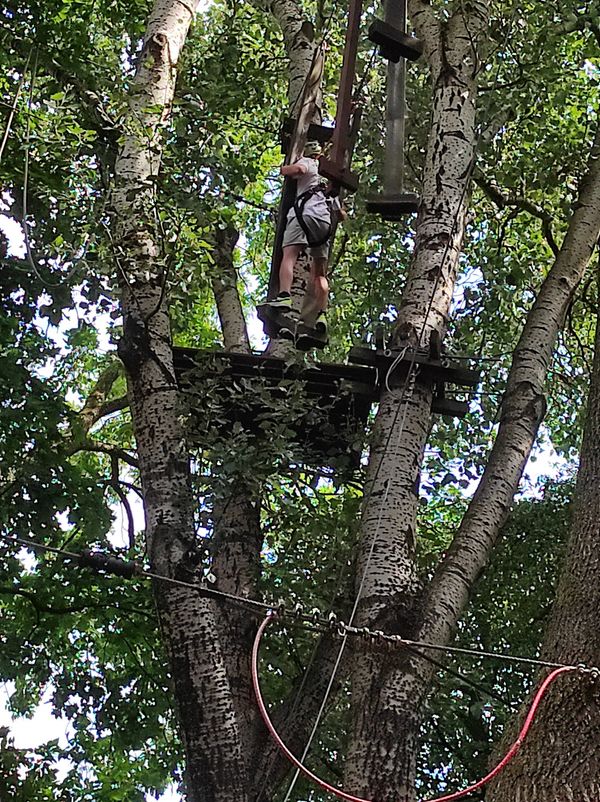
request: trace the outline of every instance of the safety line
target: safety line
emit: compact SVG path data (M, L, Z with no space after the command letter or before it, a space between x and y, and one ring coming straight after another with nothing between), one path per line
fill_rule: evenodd
M600 668L583 665L569 665L522 656L407 639L401 636L349 625L332 615L328 618L321 615L320 611L316 609L310 613L304 612L302 606L298 605L292 610L286 609L285 604L270 604L218 590L199 583L190 582L145 570L137 563L102 553L88 550L78 553L46 545L32 540L0 533L0 538L13 547L24 546L38 551L51 553L73 560L80 566L95 568L125 578L151 579L195 591L201 595L241 606L254 615L276 617L284 622L290 621L311 631L329 632L340 637L351 636L368 640L373 646L377 643L463 655L477 658L496 659L503 661L549 668L576 668L583 671L600 672ZM461 679L469 682L467 678L461 675ZM423 654L422 658L427 659L427 655Z
M6 127L0 146L0 163L10 134L12 124L16 111L21 92L24 84L25 78L29 65L33 50L33 44L29 51L29 53L16 89L14 99L12 104L4 104L10 111L6 125Z
M353 795L341 789L331 785L308 769L289 749L280 737L269 716L262 694L259 677L259 651L262 637L268 625L277 615L273 612L268 615L259 627L253 644L251 672L256 699L260 714L272 738L280 750L297 769L321 788L348 802L372 802L364 798ZM501 761L486 775L480 780L463 790L429 800L428 802L451 802L465 796L482 787L502 771L515 755L521 746L533 722L538 708L550 685L560 676L568 672L588 673L594 676L600 676L600 670L596 668L589 669L581 666L568 666L564 665L556 668L545 678L535 695L524 723L517 738Z

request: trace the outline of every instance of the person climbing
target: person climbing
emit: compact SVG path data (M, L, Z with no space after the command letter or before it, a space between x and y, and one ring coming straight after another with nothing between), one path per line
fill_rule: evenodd
M315 329L321 335L327 335L327 324L326 313L329 290L327 275L329 241L333 232L333 221L343 221L347 216L337 197L331 196L333 186L321 184L318 171L318 159L321 154L321 148L318 142L308 142L304 150L304 156L294 163L280 167L281 174L297 180L296 201L287 216L282 245L283 255L279 271L279 292L276 298L266 304L271 308L283 312L292 311L291 291L295 263L300 253L307 248L312 259L310 281L310 288L314 305L312 311L317 311ZM293 338L294 332L283 326L278 333L285 338Z

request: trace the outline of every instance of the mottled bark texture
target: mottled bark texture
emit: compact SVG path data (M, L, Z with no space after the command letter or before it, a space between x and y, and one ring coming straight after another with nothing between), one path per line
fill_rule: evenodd
M500 529L505 520L545 411L544 386L557 336L574 293L585 272L600 232L600 136L598 132L589 157L587 171L581 183L578 201L559 253L543 284L528 316L515 353L499 415L500 426L483 477L451 546L428 588L420 637L445 643L466 606L471 588L485 566L496 543Z
M415 231L415 246L399 311L394 337L397 345L427 345L432 332L445 334L464 232L470 182L476 142L475 121L477 42L487 23L487 2L472 3L441 23L431 6L422 2L410 2L409 11L418 36L424 43L433 91L433 116L425 163L421 203ZM357 622L413 637L421 623L420 592L415 563L415 525L421 462L429 428L432 387L417 374L407 378L401 374L388 377L391 390L384 392L376 420L363 509L361 543L356 568L356 590L360 595ZM365 653L353 671L353 729L347 762L345 784L352 792L383 802L413 799L417 739L420 720L420 705L428 669L412 659L396 662Z
M211 273L211 283L217 307L223 338L224 347L226 351L250 353L250 345L246 323L237 286L238 277L233 258L233 253L239 237L239 233L234 227L227 225L223 227L215 227L215 245L213 253L214 262Z
M153 571L181 578L193 578L195 536L186 444L180 416L178 392L174 372L164 260L157 228L156 185L162 151L163 128L170 115L178 59L192 19L188 7L177 0L156 0L148 22L143 46L129 91L128 112L124 119L111 200L113 238L119 282L121 286L124 327L119 353L128 373L129 394L143 487L148 549ZM187 799L191 802L245 800L248 784L241 757L241 742L225 665L215 627L215 612L211 603L186 589L156 584L155 595L165 647L168 654L186 758Z
M600 798L600 684L587 674L567 674L553 686L525 743L515 758L490 789L485 798L492 802L597 802ZM600 666L600 633L598 627L600 602L600 323L597 323L594 361L576 489L569 546L543 648L543 656L548 660L570 664L584 663L589 666Z

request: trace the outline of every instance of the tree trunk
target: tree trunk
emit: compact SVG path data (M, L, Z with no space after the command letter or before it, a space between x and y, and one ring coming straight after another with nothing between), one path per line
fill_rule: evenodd
M417 220L415 248L399 310L395 335L396 345L426 346L432 331L445 334L463 236L469 185L475 151L476 39L487 23L487 3L474 4L470 16L458 12L447 23L438 23L430 6L414 1L409 9L419 36L424 42L433 83L433 122L427 150L421 205ZM432 385L414 376L389 376L390 391L384 392L376 420L363 509L361 543L356 568L356 591L360 598L357 623L413 637L420 624L419 589L414 558L420 464L430 425ZM388 660L364 653L353 673L353 730L346 767L346 785L354 793L384 801L413 799L421 694L414 693L425 670L412 660ZM377 739L371 737L377 720Z
M128 373L130 403L143 485L148 551L153 572L193 580L195 535L186 443L180 417L179 396L174 372L164 258L160 250L157 226L156 185L162 150L162 129L169 117L174 92L177 62L192 19L189 10L177 0L157 0L148 21L146 35L129 95L129 112L123 124L122 143L115 167L115 183L111 199L115 256L122 293L123 336L118 349ZM187 794L189 802L245 800L248 784L242 768L241 742L211 603L187 589L157 582L155 597L173 682L186 757Z
M500 423L497 436L481 480L452 544L429 585L424 606L424 622L418 637L445 644L468 602L469 593L488 560L506 517L545 412L544 386L557 336L576 289L584 275L600 233L600 128L588 158L588 169L582 180L577 204L558 255L543 284L529 314L514 355L500 412Z
M493 802L594 802L600 799L600 693L598 681L587 674L568 674L557 681L544 701L530 733L517 755L500 776L485 798ZM543 657L551 661L572 664L600 665L600 636L598 630L598 612L600 608L600 494L597 487L600 467L600 323L597 323L593 372L587 408L575 497L570 542L543 648Z
M214 263L211 274L211 282L221 326L225 351L250 353L250 344L245 320L239 293L237 287L238 276L233 260L233 253L238 240L239 234L231 225L224 228L215 227L215 234Z

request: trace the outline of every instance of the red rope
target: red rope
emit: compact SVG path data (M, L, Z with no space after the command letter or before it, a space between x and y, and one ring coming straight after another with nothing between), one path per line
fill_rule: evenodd
M258 707L264 722L271 736L278 747L292 764L312 781L323 789L348 802L372 802L363 798L352 795L338 788L331 785L313 773L295 757L282 740L275 728L270 718L261 691L258 672L260 642L265 630L270 621L275 617L276 613L269 613L259 628L254 641L252 653L252 679ZM539 706L549 687L560 674L578 670L576 666L563 666L553 670L545 679L536 693L524 723L517 738L501 761L484 777L474 784L463 790L429 800L428 802L449 802L465 796L484 786L492 779L499 774L515 755L522 744L532 724Z

